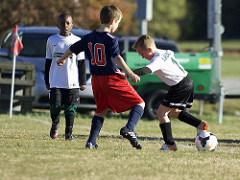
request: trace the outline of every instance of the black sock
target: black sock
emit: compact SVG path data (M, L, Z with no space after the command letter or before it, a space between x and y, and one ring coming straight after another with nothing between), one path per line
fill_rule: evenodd
M167 123L164 123L159 125L162 132L163 138L165 143L169 145L174 145L174 143L175 143L172 135L171 122Z
M128 123L126 125L127 128L134 132L134 129L137 124L139 120L142 116L144 111L142 107L143 106L137 105L133 107L129 115Z
M88 140L90 143L91 141L94 146L96 144L96 140L97 136L98 136L103 124L104 120L104 118L97 116L93 116L91 128L89 138Z
M74 119L75 115L70 115L66 114L65 117L66 123L65 134L69 134L68 133L72 134L73 125L74 123Z
M178 118L179 120L184 122L197 128L197 127L202 121L193 116L185 111L181 111Z

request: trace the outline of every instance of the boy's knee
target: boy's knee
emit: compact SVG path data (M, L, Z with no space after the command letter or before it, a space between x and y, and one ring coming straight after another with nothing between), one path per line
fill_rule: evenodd
M65 115L75 115L77 107L77 105L66 105L65 108L65 113L64 111Z
M180 113L182 110L176 109L172 109L169 114L169 116L174 118L178 118Z
M157 111L156 114L160 122L160 124L169 122L170 121L168 117L169 112L167 107L161 106L160 106Z
M145 102L143 102L138 105L141 106L144 110L145 106Z
M50 105L50 110L51 114L59 114L61 110L61 105Z

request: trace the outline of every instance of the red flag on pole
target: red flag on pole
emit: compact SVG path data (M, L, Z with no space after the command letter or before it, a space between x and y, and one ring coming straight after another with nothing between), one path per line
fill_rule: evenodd
M12 36L11 49L13 53L17 56L18 56L18 55L23 48L23 45L20 39L17 31L18 29L18 25L15 25L12 32Z

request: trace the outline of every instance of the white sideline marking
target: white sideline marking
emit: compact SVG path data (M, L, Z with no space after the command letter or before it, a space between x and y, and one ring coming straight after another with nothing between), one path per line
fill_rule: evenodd
M47 121L33 118L27 118L29 119L36 122L39 122L46 125L51 125L51 123Z
M27 118L30 120L41 123L45 125L50 125L53 123L47 122L49 121L34 118ZM90 127L81 125L75 125L73 126L78 127L84 129L90 130ZM116 135L118 134L110 133L105 131L101 131L101 135L103 132L103 134L110 135Z

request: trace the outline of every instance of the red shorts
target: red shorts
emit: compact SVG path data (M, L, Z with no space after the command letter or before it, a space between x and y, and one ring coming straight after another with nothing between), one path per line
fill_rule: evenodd
M92 75L92 86L94 97L96 102L97 108L96 112L99 113L106 109L111 109L114 113L118 112L123 112L132 109L134 106L144 102L143 100L135 90L126 79L121 78L120 75Z

